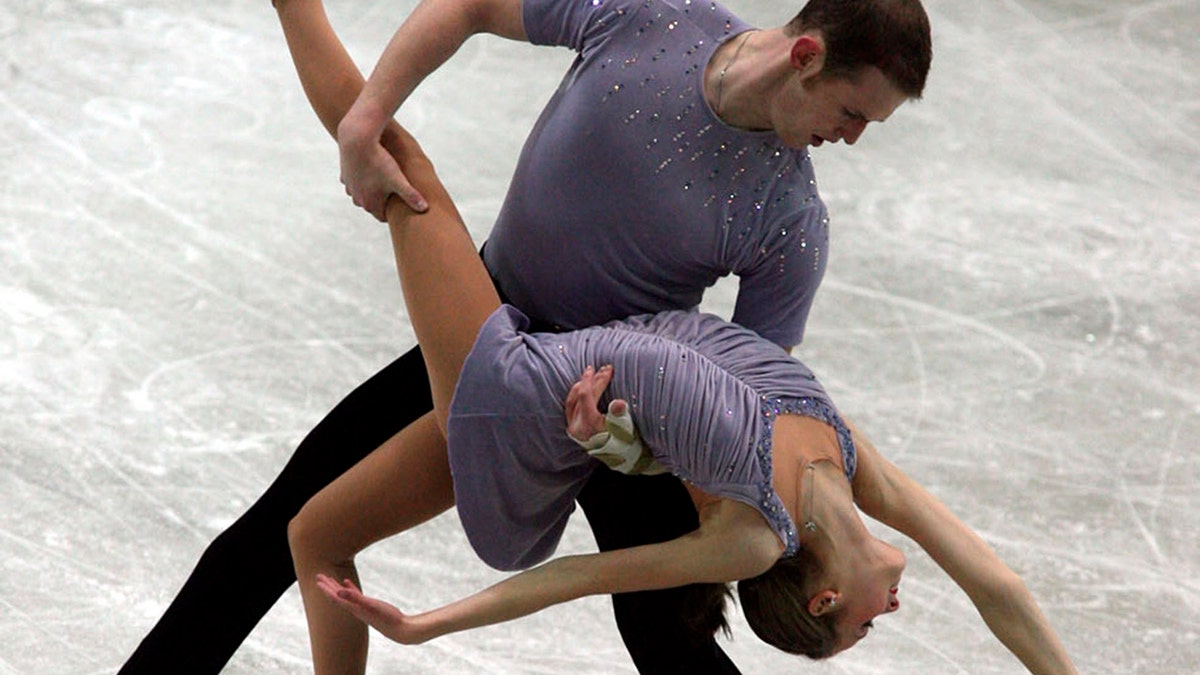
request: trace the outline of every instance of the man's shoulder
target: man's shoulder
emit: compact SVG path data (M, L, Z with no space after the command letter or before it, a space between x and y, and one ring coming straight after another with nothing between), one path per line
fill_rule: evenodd
M741 32L751 26L725 6L711 0L700 1L686 0L523 0L522 11L527 19L535 19L546 16L573 17L575 21L591 22L618 27L624 23L639 36L651 36L656 32L673 33L682 21L692 24L710 36L718 39Z

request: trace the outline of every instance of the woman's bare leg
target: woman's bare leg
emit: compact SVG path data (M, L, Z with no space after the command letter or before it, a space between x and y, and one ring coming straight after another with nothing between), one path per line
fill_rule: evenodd
M428 366L439 424L444 431L446 410L464 360L484 319L500 305L498 296L455 207L417 143L396 124L389 124L382 139L412 184L431 203L428 212L416 216L397 198L390 199L388 217L409 313ZM277 2L280 19L301 82L317 116L331 135L363 87L363 78L331 27L321 3L314 0Z
M475 269L461 278L481 277L489 298L462 303L463 313L451 312L450 319L433 317L446 328L431 332L421 327L430 322L413 320L427 363L437 362L441 369L431 385L439 418L426 414L313 497L289 525L289 541L307 615L316 672L364 672L368 627L327 600L315 586L316 573L358 580L353 561L355 554L376 541L419 524L454 505L444 438L445 412L463 360L483 320L500 303L456 210L415 141L403 132L401 146L414 159L411 167L400 157L401 166L421 179L412 181L420 190L436 184L435 208L416 222L458 233L455 242L464 241ZM331 135L363 87L363 78L329 24L321 2L314 0L292 0L277 2L281 24L301 82L317 116ZM397 225L409 226L398 198L392 204L393 238L400 263L401 241L408 242L408 236L397 238ZM388 149L396 148L394 123L383 134ZM442 343L451 326L462 329L461 339ZM459 261L443 258L446 274L457 274L448 266ZM419 257L423 245L418 238L413 248ZM448 293L446 302L458 303L455 293ZM447 351L431 358L425 343L436 352Z
M448 407L463 364L483 323L501 304L489 275L463 222L449 195L437 177L431 163L411 136L400 129L396 143L399 161L412 185L425 196L429 204L428 211L418 214L410 210L395 195L389 200L388 219L396 261L408 313L427 365L438 423L444 432Z
M415 421L312 498L288 527L289 542L307 618L315 673L364 673L367 659L368 626L330 602L315 585L316 576L319 572L340 580L350 578L359 583L353 556L375 542L418 525L450 508L454 504L453 489L443 436L437 426L432 412Z

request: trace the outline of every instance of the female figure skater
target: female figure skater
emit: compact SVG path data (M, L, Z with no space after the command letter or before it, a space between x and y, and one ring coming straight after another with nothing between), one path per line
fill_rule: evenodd
M819 659L848 648L867 634L876 616L899 609L898 588L905 561L900 551L869 534L856 508L914 539L966 591L996 636L1034 673L1074 673L1072 663L1024 584L982 540L937 500L865 442L858 443L810 372L783 349L736 325L709 315L681 312L646 315L565 334L525 334L527 320L517 309L503 305L449 196L415 141L399 129L396 143L410 179L428 200L429 210L418 215L393 198L387 215L406 305L430 374L434 411L312 499L292 524L293 555L308 612L327 613L327 598L398 643L420 643L448 633L513 619L582 596L737 581L745 616L759 637L781 649ZM702 523L695 532L661 544L553 559L445 607L412 616L361 593L351 576L353 550L323 560L312 556L313 535L352 530L401 531L422 515L456 502L470 542L485 562L502 569L528 568L553 553L577 491L591 471L606 469L577 445L605 426L597 406L607 398L626 402L656 460L686 482ZM388 494L388 508L368 508L365 527L356 513L365 496ZM316 643L329 637L313 634L318 673L330 665ZM405 478L389 486L390 474Z

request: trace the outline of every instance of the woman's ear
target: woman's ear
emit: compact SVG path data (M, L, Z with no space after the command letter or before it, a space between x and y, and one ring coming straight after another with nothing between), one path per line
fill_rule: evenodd
M814 616L821 616L832 611L836 610L841 598L840 593L831 589L827 589L819 592L810 599L807 607L810 614Z
M795 39L792 45L790 55L790 63L802 79L808 79L819 74L823 68L825 57L825 46L824 41L819 35L811 33L804 33Z

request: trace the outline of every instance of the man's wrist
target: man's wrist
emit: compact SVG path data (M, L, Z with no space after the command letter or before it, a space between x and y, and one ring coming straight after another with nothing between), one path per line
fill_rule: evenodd
M373 145L379 142L384 129L391 117L381 113L381 109L371 101L363 98L361 94L339 123L337 131L339 144L352 147L364 147Z

